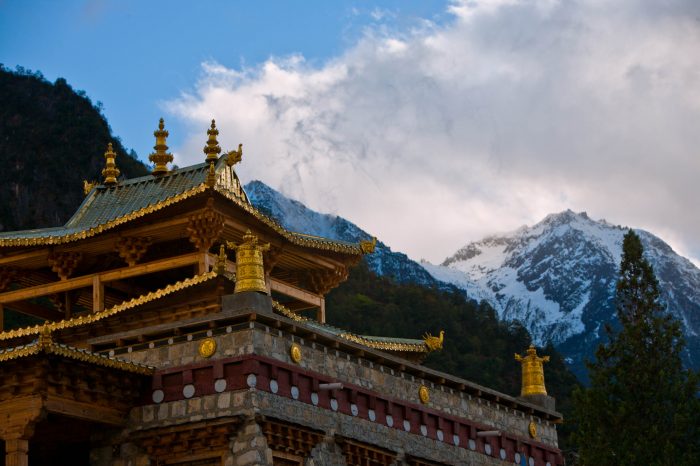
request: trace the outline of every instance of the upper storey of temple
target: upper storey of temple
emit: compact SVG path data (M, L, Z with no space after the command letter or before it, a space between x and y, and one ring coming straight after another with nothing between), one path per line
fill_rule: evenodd
M434 349L423 341L359 336L325 325L325 294L347 278L350 269L365 254L373 251L374 242L349 243L289 231L251 205L234 169L243 157L242 147L221 154L214 120L208 130L203 163L181 168L169 169L172 157L166 144L167 133L162 120L155 134L155 151L149 158L154 164L152 175L119 180L118 160L110 145L105 153L105 165L102 183L85 182L85 199L71 219L62 227L0 233L0 308L32 316L51 329L73 328L78 336L77 327L90 327L93 335L147 324L137 309L144 304L157 307L160 298L196 284L214 280L219 284L200 294L190 289L177 299L188 309L183 314L164 312L148 324L161 324L215 312L223 294L232 292L231 286L246 273L230 250L252 237L266 248L260 252L261 274L259 291L272 297L277 313L313 327L315 321L325 331L373 348L418 354ZM0 340L12 344L12 339L39 334L41 323L31 329L16 329L0 334ZM71 337L71 343L80 346L80 342ZM135 316L123 317L127 310ZM102 330L94 330L99 321Z

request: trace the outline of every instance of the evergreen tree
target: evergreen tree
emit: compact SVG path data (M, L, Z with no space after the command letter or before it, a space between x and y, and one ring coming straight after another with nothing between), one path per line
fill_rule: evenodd
M617 332L607 325L608 341L596 350L596 360L588 363L591 384L589 388L574 390L574 416L579 428L574 437L579 446L580 465L700 465L700 407L697 396L698 375L683 369L680 355L684 345L679 323L668 314L660 300L658 284L651 266L643 256L643 249L639 237L631 230L624 236L622 260L616 295L617 317L621 327Z

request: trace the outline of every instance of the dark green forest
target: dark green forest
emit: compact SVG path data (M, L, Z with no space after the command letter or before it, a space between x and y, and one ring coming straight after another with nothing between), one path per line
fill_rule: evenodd
M148 168L138 160L133 152L128 153L118 138L114 137L99 104L94 105L84 92L73 90L64 78L59 78L52 84L39 73L21 69L12 72L0 64L0 232L63 225L84 199L82 180L100 180L104 161L103 155L109 142L113 142L119 168L126 178L148 174Z
M113 135L99 105L93 104L84 92L73 90L63 78L51 84L38 73L0 69L0 231L55 226L65 223L83 200L82 180L101 180L100 172L104 165L103 153L111 140L118 155L117 164L124 178L148 174L148 169L136 157L135 152L127 153L119 139ZM363 261L350 273L350 278L327 297L328 322L361 334L419 338L427 331L436 336L441 329L446 331L444 349L429 356L425 363L429 367L456 375L514 396L520 393L520 366L513 358L515 352L521 353L530 345L530 335L521 325L501 322L488 304L467 300L459 290L446 291L407 284L398 284L390 279L375 276ZM566 418L570 410L570 394L577 381L554 348L546 347L539 353L551 355L551 362L544 366L548 393L557 398L557 408ZM561 428L560 446L566 450L571 426L566 423ZM5 322L9 327L28 323L8 315Z

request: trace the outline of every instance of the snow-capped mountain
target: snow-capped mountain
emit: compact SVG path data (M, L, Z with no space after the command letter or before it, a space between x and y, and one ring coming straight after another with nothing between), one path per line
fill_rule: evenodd
M252 204L258 209L282 224L285 228L294 231L342 241L355 242L371 239L372 236L344 218L338 216L318 213L308 208L298 201L290 199L258 180L247 183L244 188ZM365 257L370 268L379 275L388 276L402 283L413 283L426 286L445 286L431 276L421 265L399 252L394 252L382 242L378 240L374 253Z
M628 228L590 219L585 213L564 212L548 216L533 227L523 227L512 233L488 237L465 246L439 265L417 263L379 241L374 253L366 257L369 267L379 275L389 276L400 282L444 288L454 285L464 290L469 299L484 300L490 303L504 320L523 322L539 345L552 341L566 357L574 371L585 379L584 358L590 358L604 335L604 324L615 321L614 296L623 238ZM649 232L636 230L642 240L646 256L653 266L668 308L681 322L687 343L686 361L691 367L700 368L700 270L689 261L675 253L667 244ZM287 197L259 181L252 181L244 187L253 205L291 230L334 239L353 242L370 239L371 235L342 217L318 213Z
M440 265L422 264L436 279L452 283L466 290L469 297L490 302L506 321L518 320L526 326L537 343L553 342L570 360L576 373L583 374L583 359L591 356L604 334L604 324L615 320L614 296L618 269L621 258L623 237L628 229L591 219L584 213L568 211L550 215L533 227L523 227L509 234L488 237L464 246ZM641 238L647 258L654 268L668 309L682 324L687 344L686 361L696 369L700 364L700 270L688 260L678 255L663 241L649 232L635 230Z

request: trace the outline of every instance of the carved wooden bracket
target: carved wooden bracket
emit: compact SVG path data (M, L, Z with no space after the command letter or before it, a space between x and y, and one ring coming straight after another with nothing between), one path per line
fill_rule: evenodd
M264 254L263 260L265 273L269 273L273 270L277 263L280 257L282 252L282 248L276 247L272 247L266 252Z
M205 209L201 212L189 217L189 222L187 229L189 235L189 239L201 253L209 250L214 242L216 241L223 230L224 226L224 217L213 209L213 199L210 198Z
M19 274L19 270L13 267L0 267L0 292L1 292L7 289L11 283L17 279Z
M56 309L61 312L65 313L67 309L70 313L71 306L76 303L79 296L78 290L75 290L62 293L57 293L49 296L49 298Z
M115 250L119 253L120 257L126 261L129 266L134 266L143 256L152 242L151 238L135 237L120 237L116 244Z
M61 280L65 280L70 277L82 258L82 253L76 252L51 252L48 257L48 262L54 272L57 273Z
M309 280L312 290L313 291L318 294L324 295L347 279L348 275L348 268L344 267L338 267L331 271L313 271L309 272Z

